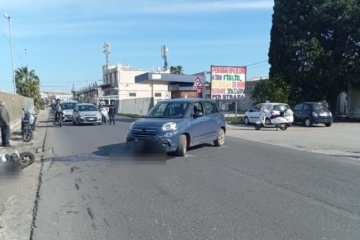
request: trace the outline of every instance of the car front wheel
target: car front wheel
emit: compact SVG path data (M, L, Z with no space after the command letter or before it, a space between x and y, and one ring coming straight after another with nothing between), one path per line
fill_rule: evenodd
M214 143L216 146L220 146L224 145L225 141L225 133L224 129L220 128L218 133L217 138L214 142Z
M325 123L326 128L327 127L329 127L333 124L331 123Z
M186 156L187 148L187 139L185 135L181 135L178 143L178 147L176 152L178 156Z
M244 124L247 125L249 124L249 120L248 117L244 117Z

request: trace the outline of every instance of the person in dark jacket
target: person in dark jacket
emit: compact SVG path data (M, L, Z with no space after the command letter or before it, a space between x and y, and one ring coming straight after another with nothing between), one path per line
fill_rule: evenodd
M116 112L114 104L114 101L111 101L111 105L109 107L109 113L108 111L109 117L109 123L111 126L112 122L114 126L115 124L115 120L114 120Z
M0 122L1 134L2 146L5 147L11 147L10 142L10 120L8 112L6 108L5 107L5 103L4 101L0 101Z

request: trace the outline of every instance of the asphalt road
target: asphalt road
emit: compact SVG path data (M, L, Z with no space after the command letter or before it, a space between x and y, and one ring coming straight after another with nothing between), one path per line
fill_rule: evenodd
M142 159L131 155L127 146L123 143L129 123L128 119L117 119L116 126L74 126L70 123L61 127L51 127L47 132L46 148L53 148L56 158L45 160L34 231L32 239L157 239L299 239L360 239L360 162L352 159L305 152L236 138L227 137L226 146L219 148L209 145L190 149L188 157L164 159L165 157Z

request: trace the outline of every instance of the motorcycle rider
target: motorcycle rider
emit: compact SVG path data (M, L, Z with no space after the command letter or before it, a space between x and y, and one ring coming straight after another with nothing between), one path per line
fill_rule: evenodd
M60 118L62 113L62 107L60 103L60 99L57 99L56 102L54 109L55 109L54 120L53 126L54 125L55 127L55 124L58 118Z

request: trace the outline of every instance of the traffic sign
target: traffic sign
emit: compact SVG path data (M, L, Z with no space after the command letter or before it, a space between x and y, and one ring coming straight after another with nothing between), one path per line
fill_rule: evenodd
M201 81L199 77L196 77L195 82L194 80L194 85L192 86L197 87L203 87L203 83Z

